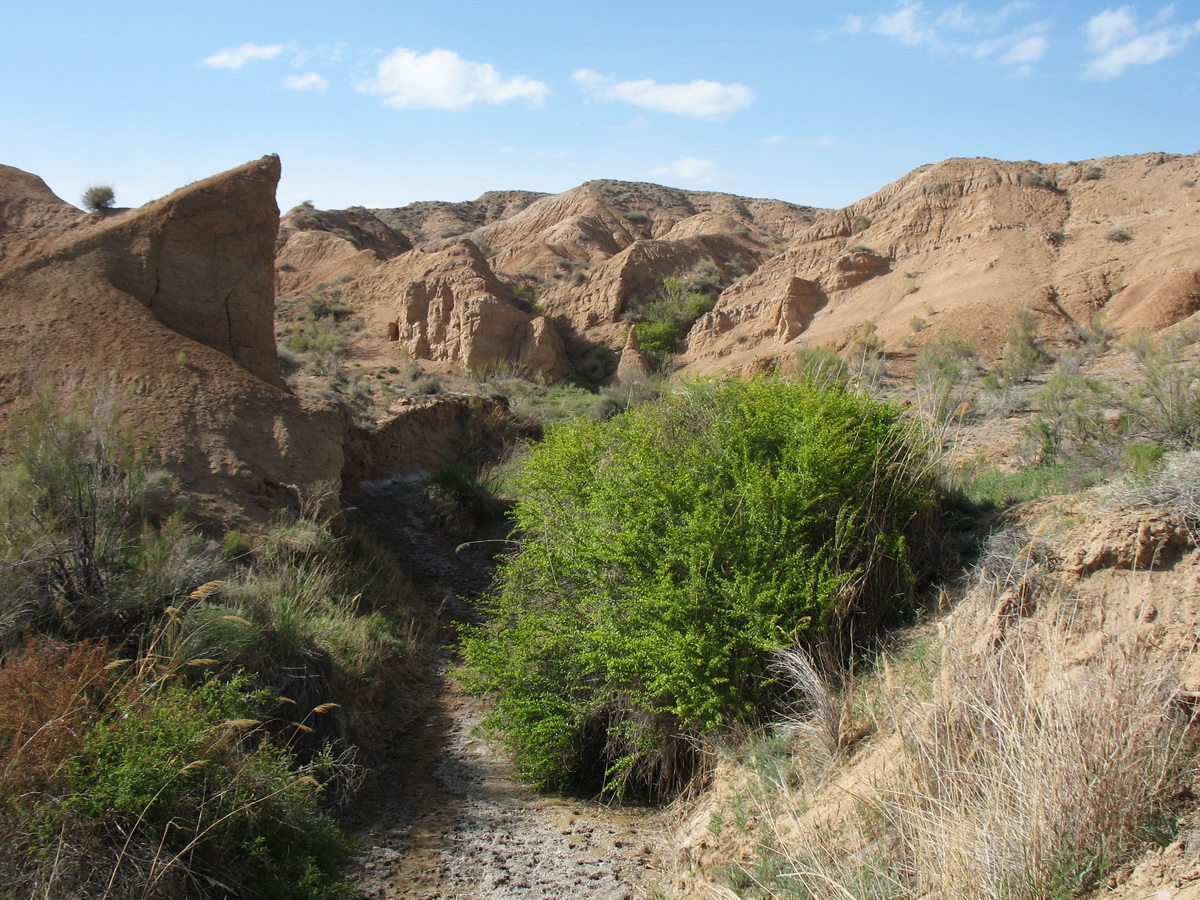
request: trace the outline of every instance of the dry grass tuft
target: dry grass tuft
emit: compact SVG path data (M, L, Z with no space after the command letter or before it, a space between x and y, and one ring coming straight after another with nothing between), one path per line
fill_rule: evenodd
M792 777L778 779L775 793L757 796L759 861L726 868L727 885L740 897L839 898L955 897L970 900L1017 900L1070 897L1097 886L1115 865L1150 841L1168 842L1173 832L1172 806L1193 772L1190 721L1171 701L1177 683L1172 673L1137 643L1114 643L1082 665L1067 655L1069 635L1051 625L1014 630L996 652L980 655L958 649L974 643L954 631L979 625L961 622L918 655L941 654L931 692L908 682L905 666L927 672L927 666L892 661L878 667L872 688L880 705L874 748L843 757L834 771L813 769L813 745L832 736L832 718L843 705L823 687L809 660L788 659L785 673L810 700L799 726L820 739L797 742L791 759Z

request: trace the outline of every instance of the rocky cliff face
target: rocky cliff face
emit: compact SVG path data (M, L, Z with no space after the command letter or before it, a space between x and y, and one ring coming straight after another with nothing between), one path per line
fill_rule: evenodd
M89 216L60 200L34 175L0 167L0 419L7 418L44 391L66 400L79 392L91 402L122 404L125 422L147 437L160 459L205 508L221 518L240 513L256 519L279 505L296 504L300 494L316 485L352 487L359 478L425 469L455 455L484 420L495 420L504 410L494 402L452 397L426 398L394 410L378 428L356 424L342 405L298 400L281 379L273 332L277 241L308 269L285 274L312 279L324 264L340 270L357 259L364 272L379 270L381 292L399 280L413 329L435 299L460 298L445 310L450 332L472 335L488 295L504 291L471 244L424 256L424 269L407 264L413 245L365 211L323 215L304 207L286 216L282 233L274 197L281 161L272 155L194 184L139 209ZM536 320L513 317L509 334L492 349L461 343L463 359L511 355L552 371L562 347Z
M52 195L35 177L8 168L0 173L0 244L6 251L0 278L0 415L6 416L25 406L36 392L50 392L64 399L80 392L124 405L126 423L148 436L161 460L180 476L186 488L220 506L234 500L250 514L295 499L296 487L323 481L336 483L343 464L343 415L334 408L305 407L282 386L275 354L273 332L273 250L277 221L274 194L280 160L271 156L188 187L138 210L88 217Z

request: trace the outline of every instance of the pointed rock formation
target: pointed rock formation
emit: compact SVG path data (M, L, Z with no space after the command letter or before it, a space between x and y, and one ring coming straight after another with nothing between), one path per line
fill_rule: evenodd
M625 345L621 352L615 378L618 384L629 384L642 380L652 373L652 367L640 350L640 346L635 329L630 327Z
M219 504L233 499L250 513L296 499L295 487L322 481L336 484L343 462L344 417L333 408L306 408L282 387L275 353L273 321L273 249L278 219L274 196L280 160L268 157L187 187L143 208L105 217L86 217L37 187L41 181L10 169L0 172L0 209L4 210L0 246L24 245L20 261L0 271L0 417L22 408L39 391L67 397L80 390L123 398L126 423L148 435L161 461L178 474L188 489Z

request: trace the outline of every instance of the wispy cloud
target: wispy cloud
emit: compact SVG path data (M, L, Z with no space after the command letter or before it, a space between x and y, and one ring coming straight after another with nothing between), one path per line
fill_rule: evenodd
M777 134L769 135L761 139L761 143L766 146L802 146L823 148L829 148L836 145L836 138L833 134L825 133L814 137L790 138Z
M297 91L313 91L322 92L328 89L329 81L315 72L309 72L302 75L292 74L282 78L282 84L289 89Z
M1144 27L1139 23L1137 14L1131 6L1124 6L1106 10L1090 19L1085 28L1087 49L1094 57L1084 69L1083 77L1107 80L1120 76L1129 66L1154 64L1182 50L1193 37L1200 33L1200 20L1181 24L1173 23L1174 3L1166 7Z
M248 43L236 47L224 49L213 55L202 60L202 64L210 67L221 68L237 69L252 61L272 59L279 56L285 49L283 44L263 45Z
M397 109L426 109L463 110L477 103L499 105L521 99L533 105L541 105L551 92L545 83L524 76L502 77L492 64L462 60L456 52L438 48L424 54L402 47L396 49L379 63L375 77L360 82L356 87L361 92L383 96L384 105Z
M617 131L632 132L645 130L649 128L650 124L648 120L642 117L636 117L621 125L610 126L610 130Z
M711 81L699 80L684 84L662 84L650 79L618 82L613 78L588 69L578 69L571 77L590 97L601 102L623 102L649 110L705 119L719 119L751 104L758 98L756 92L740 83L724 84Z
M706 160L693 157L685 157L671 164L655 167L651 173L656 177L662 177L689 183L711 184L728 180L728 176L721 172L713 160Z
M894 40L906 46L923 48L931 52L964 55L980 59L991 59L1019 74L1029 73L1032 65L1043 58L1051 45L1045 34L1049 27L1048 22L1038 21L1019 23L1019 19L1034 8L1031 2L1011 2L995 11L979 11L963 3L947 8L933 8L918 0L902 0L890 12L848 15L843 22L843 32L873 34Z

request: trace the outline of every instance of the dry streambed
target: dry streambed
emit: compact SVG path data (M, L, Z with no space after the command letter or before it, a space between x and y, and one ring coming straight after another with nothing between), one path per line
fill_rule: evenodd
M484 710L479 702L460 693L447 675L448 653L408 696L395 698L396 731L387 737L381 757L347 817L348 827L363 840L364 850L351 862L351 877L362 897L375 900L549 898L620 900L649 897L663 876L657 861L664 843L665 815L657 810L614 808L579 799L540 795L514 780L508 758L477 733ZM439 540L420 515L419 482L409 479L371 486L352 499L358 516L399 557L430 604L459 619L471 616L465 598L485 584L481 558L454 552L457 540Z

